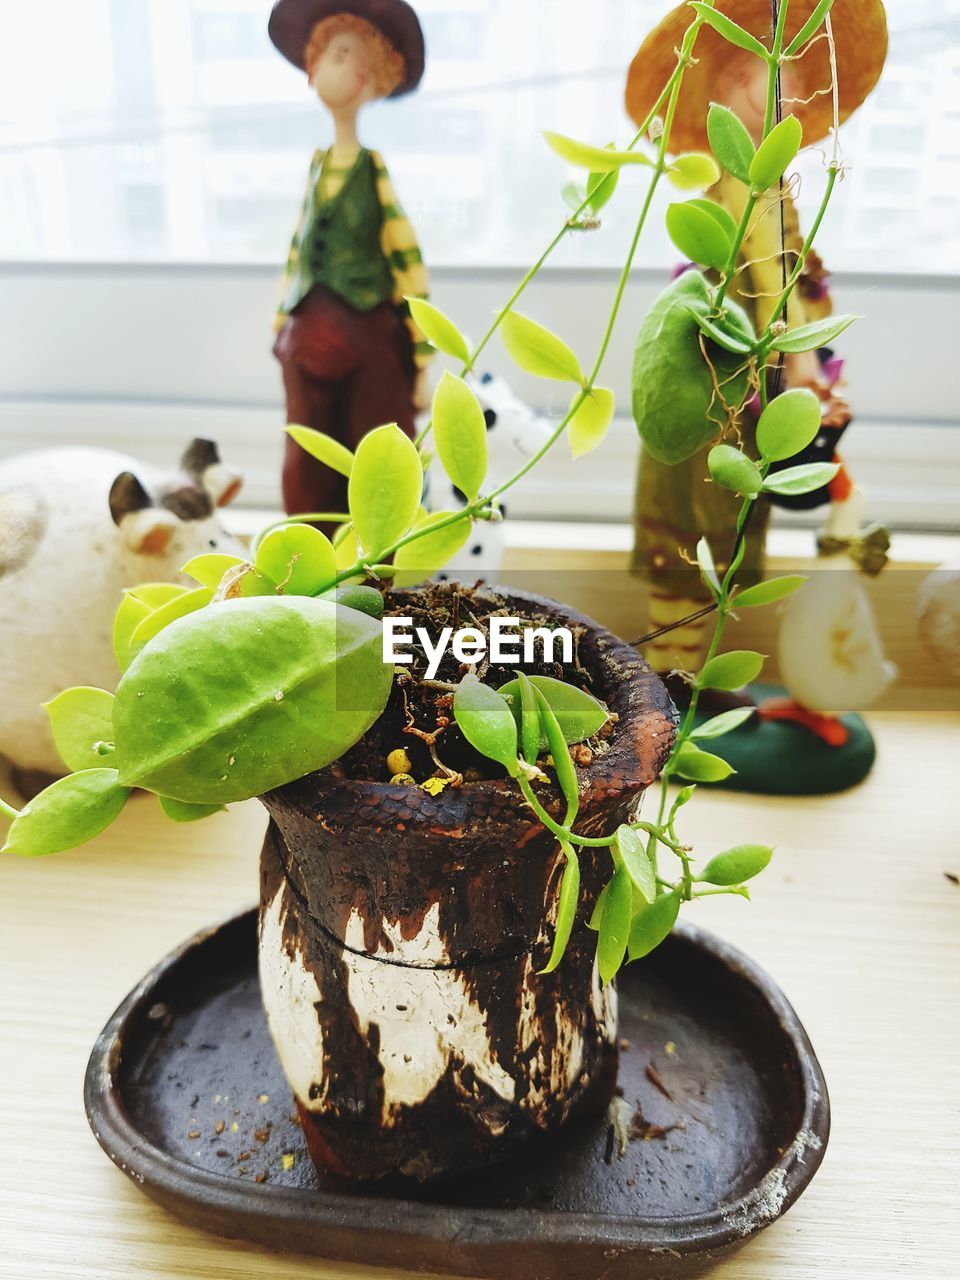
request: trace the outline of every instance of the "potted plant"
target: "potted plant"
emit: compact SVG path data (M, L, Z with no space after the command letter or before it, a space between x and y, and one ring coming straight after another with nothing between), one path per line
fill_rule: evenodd
M746 34L710 3L697 3L666 86L629 148L615 151L548 134L553 150L590 173L581 203L554 243L595 215L628 163L650 168L649 188L591 371L560 337L514 310L531 272L472 351L452 320L424 301L410 300L415 320L436 348L461 362L461 375L443 374L429 425L414 443L392 424L373 430L352 453L323 433L291 425L291 438L348 478L348 510L289 519L258 537L248 559L206 554L184 566L198 587L160 594L147 586L125 595L113 636L122 676L116 691L69 689L49 705L52 728L70 773L11 816L6 852L30 855L62 851L98 834L118 815L134 787L155 793L168 817L187 822L258 795L271 815L262 861L261 978L268 1019L318 1166L348 1178L375 1178L397 1171L423 1179L501 1159L527 1139L611 1098L616 1064L615 976L624 963L645 956L669 934L683 904L715 894L740 894L772 856L769 847L746 843L699 862L677 828L697 782L720 779L730 767L702 745L745 720L751 708L735 709L694 727L701 690L738 688L759 673L760 654L718 651L730 614L786 597L803 583L796 576L737 588L743 530L762 491L820 487L832 473L829 464L770 470L805 447L819 430L819 403L808 390L774 395L781 352L824 342L844 319L788 335L781 318L800 267L787 276L770 324L759 335L724 294L744 233L699 197L674 206L670 226L693 256L707 244L721 265L718 284L693 271L657 301L640 337L644 384L638 424L648 445L674 461L709 443L712 481L741 497L736 543L721 574L706 539L697 548L698 567L712 599L714 635L681 723L658 680L630 647L564 606L516 593L424 583L464 545L473 521L499 519L498 499L565 435L577 456L600 444L614 413L614 396L597 382L653 195L664 176L682 189L709 187L722 166L747 184L751 209L777 187L801 144L795 119L774 123L779 67L829 24L829 2L817 4L788 41L783 0L771 48L752 41L767 67L768 111L759 147L728 110L707 121L714 153L669 156L670 127L685 71L705 22L742 47ZM520 368L573 386L570 407L539 454L489 493L484 414L464 378L496 330ZM424 515L420 506L428 442L467 501L461 510ZM761 398L756 458L720 438L750 394ZM566 649L504 653L494 641L510 628L569 636ZM656 810L642 820L639 799L660 776ZM834 153L817 228L840 173ZM649 132L657 139L653 157L636 148ZM396 647L404 628L417 638L408 651ZM330 540L310 522L337 525Z

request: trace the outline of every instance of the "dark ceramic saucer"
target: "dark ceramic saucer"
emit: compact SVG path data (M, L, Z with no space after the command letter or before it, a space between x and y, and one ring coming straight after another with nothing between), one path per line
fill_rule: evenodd
M121 1005L94 1046L84 1085L89 1124L105 1151L150 1197L194 1227L272 1247L387 1268L522 1280L586 1280L614 1274L621 1280L689 1274L736 1247L778 1218L802 1192L820 1165L829 1131L829 1105L821 1069L796 1014L772 982L737 951L708 934L682 925L653 956L628 968L620 983L622 1095L607 1118L581 1122L513 1163L434 1188L382 1187L369 1193L322 1184L309 1161L291 1097L272 1047L261 1006L256 964L256 912L250 911L194 938L155 967Z

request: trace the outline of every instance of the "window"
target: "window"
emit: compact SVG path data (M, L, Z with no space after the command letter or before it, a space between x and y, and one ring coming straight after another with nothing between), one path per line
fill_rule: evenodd
M184 437L210 435L246 470L248 500L277 506L281 411L279 372L271 356L270 317L312 150L328 140L327 118L300 74L276 53L265 34L270 0L49 0L17 6L16 35L0 45L0 455L22 447L80 440L130 450L166 466ZM621 97L627 63L643 36L671 4L659 0L414 0L428 39L428 71L418 94L367 109L363 138L382 151L420 236L437 300L470 333L479 333L567 214L560 192L570 175L538 136L547 127L602 143L631 136ZM960 293L960 0L887 0L892 45L883 83L842 134L852 175L840 188L818 247L835 276L838 305L869 317L842 337L857 422L844 447L879 516L904 525L955 525L960 472L960 419L948 348ZM513 497L510 514L611 520L629 515L637 442L629 417L631 351L637 324L678 255L652 217L603 371L622 413L603 457L584 458L574 478L559 452ZM589 359L603 324L632 228L644 175L628 169L598 232L567 237L524 304ZM519 376L495 342L483 361L536 409L551 416L565 408L563 387ZM808 218L823 182L821 154L801 156L800 218Z
M265 36L266 0L48 0L43 6L19 6L17 40L6 40L0 58L0 179L6 214L0 222L0 260L279 262L284 255L310 152L326 137L327 122L300 74L278 57ZM429 51L427 77L415 98L372 107L364 123L365 136L383 151L420 232L426 256L434 266L517 266L535 257L563 210L559 192L566 174L537 135L547 126L601 141L630 133L621 101L625 65L643 35L667 7L661 0L442 0L419 0ZM960 115L960 0L888 0L892 48L883 84L845 132L846 152L855 159L857 182L844 185L823 243L824 257L843 271L960 272ZM619 262L630 231L630 199L612 205L602 235L570 240L557 260L563 266L605 267ZM150 191L131 191L126 156L132 146L152 153ZM801 210L816 202L820 166L816 152L804 158ZM640 264L666 265L672 253L664 237L646 239Z

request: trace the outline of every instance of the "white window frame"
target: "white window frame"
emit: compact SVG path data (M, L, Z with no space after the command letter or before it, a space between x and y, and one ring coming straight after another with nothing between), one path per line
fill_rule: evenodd
M80 444L114 448L169 467L183 441L199 435L215 439L247 476L246 502L254 507L277 508L283 417L279 369L271 354L271 315L277 292L278 271L261 265L9 263L0 267L0 457L27 448ZM960 503L960 401L952 368L952 338L960 300L960 277L837 273L831 283L837 309L865 316L836 345L848 361L849 393L857 417L844 442L844 456L869 498L870 514L900 528L957 530ZM642 268L634 271L601 379L616 392L620 415L603 447L574 466L561 445L511 498L513 518L615 521L630 518L637 444L628 411L632 346L642 316L664 281L663 273ZM595 349L617 281L613 270L547 268L524 300L523 310L556 328L586 360ZM433 271L433 299L470 333L479 334L516 284L518 270L438 268ZM556 414L565 409L568 388L518 375L495 340L480 366L507 377L518 394L539 411ZM502 442L494 466L505 476L511 465L509 442Z

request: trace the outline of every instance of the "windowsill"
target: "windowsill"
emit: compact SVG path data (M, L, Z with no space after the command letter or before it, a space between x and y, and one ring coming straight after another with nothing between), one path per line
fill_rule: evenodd
M485 576L560 600L607 625L615 633L631 640L644 632L646 621L646 585L628 571L633 529L626 523L569 522L510 519L503 524L504 548L502 568ZM897 666L900 675L876 705L885 711L960 710L960 683L924 647L916 621L918 591L930 571L946 563L960 564L960 534L911 533L894 533L888 567L874 579L862 579L887 657ZM788 571L812 576L823 562L817 560L813 529L771 529L767 541L767 570L771 576ZM777 682L780 610L772 608L745 610L736 625L735 647L754 649L769 656L765 675ZM242 508L224 512L225 521L233 533L246 538L283 516L277 511Z
M598 523L583 521L556 521L515 519L505 521L502 527L506 552L514 559L526 552L554 551L560 561L567 552L627 555L633 546L633 529L627 522ZM895 532L891 539L890 562L915 568L932 568L951 561L960 561L960 534L917 532ZM814 531L810 528L773 528L767 535L767 556L771 562L815 559ZM243 507L222 511L221 517L231 533L242 539L250 539L264 528L283 519L283 511Z

